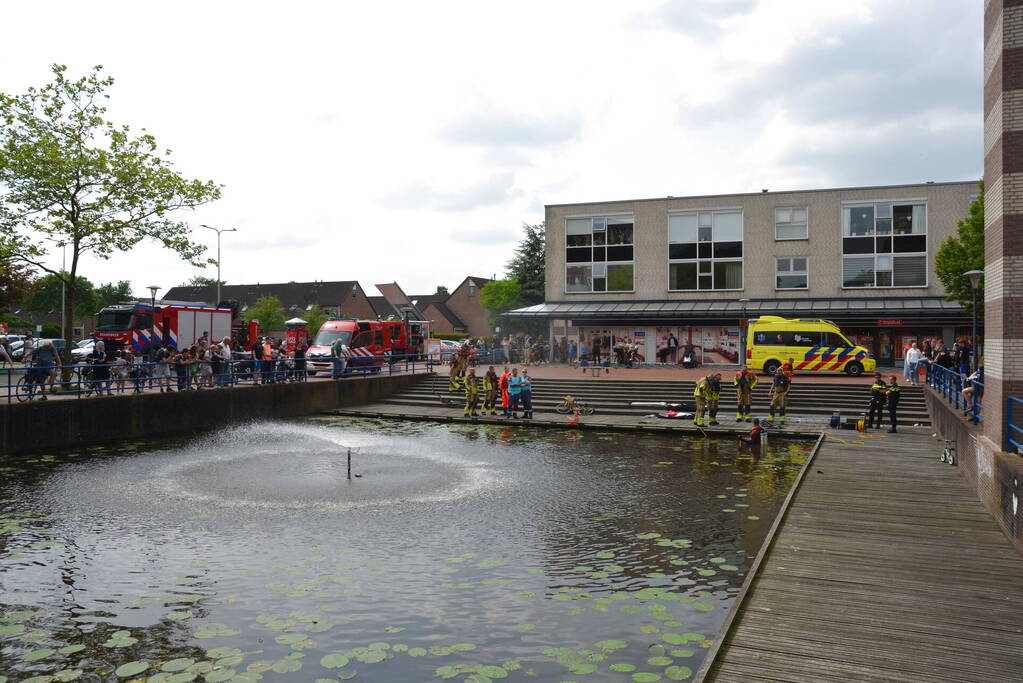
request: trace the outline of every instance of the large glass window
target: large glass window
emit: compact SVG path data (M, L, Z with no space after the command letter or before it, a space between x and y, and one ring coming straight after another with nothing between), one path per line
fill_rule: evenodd
M634 224L632 215L608 217L576 218L566 220L566 292L611 292L632 291L634 287Z
M808 280L807 257L782 257L776 259L776 289L808 289Z
M743 290L743 213L738 210L717 210L713 211L696 211L670 214L668 228L669 290Z
M776 240L786 240L807 239L808 234L807 207L786 207L775 209L775 222Z
M843 207L843 286L848 288L865 287L923 287L927 285L927 216L925 203L883 202Z

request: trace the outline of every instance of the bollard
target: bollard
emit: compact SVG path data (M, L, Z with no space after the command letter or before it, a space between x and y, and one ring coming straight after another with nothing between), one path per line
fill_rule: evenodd
M351 450L350 447L347 451L347 479L350 480L352 479L351 468Z

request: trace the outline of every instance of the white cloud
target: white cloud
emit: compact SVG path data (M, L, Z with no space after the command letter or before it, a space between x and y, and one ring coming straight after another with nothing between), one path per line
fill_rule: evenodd
M109 107L113 119L153 131L184 173L225 183L224 199L187 217L196 224L237 226L240 232L224 236L223 276L231 282L319 279L397 280L409 292L460 282L468 262L476 272L501 273L521 224L542 221L542 204L618 198L977 177L981 171L981 3L941 0L821 2L817 0L639 0L629 3L525 0L513 6L455 0L443 3L355 3L181 2L168 6L122 1L95 7L68 0L48 4L18 3L4 9L8 26L46 26L47 40L28 30L9 32L0 46L0 91L11 93L47 81L49 63L67 63L76 74L99 62L118 80ZM168 286L188 279L195 271L153 246L102 262L86 258L82 272L96 282L130 278L138 290L158 279ZM215 247L214 235L198 228L196 238Z

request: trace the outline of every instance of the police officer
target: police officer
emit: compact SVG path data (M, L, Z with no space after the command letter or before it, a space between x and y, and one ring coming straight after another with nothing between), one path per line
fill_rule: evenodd
M754 373L746 367L742 367L735 375L733 379L733 384L736 388L737 400L737 406L736 421L739 422L744 419L748 422L752 421L751 407L752 395L752 391L758 383L758 379Z
M866 427L873 428L880 428L883 421L883 414L887 399L887 395L888 387L885 383L880 373L876 373L874 377L874 382L871 386L871 396Z
M897 410L902 388L898 385L896 375L890 376L890 384L887 390L887 406L891 422L891 427L888 433L897 433Z
M479 386L475 372L475 368L469 368L468 373L464 378L465 401L464 416L477 417L477 408L479 397Z
M786 412L791 384L791 380L790 376L780 369L774 375L771 389L770 418L773 423L777 409L779 412L779 420L780 424L784 425L786 418Z

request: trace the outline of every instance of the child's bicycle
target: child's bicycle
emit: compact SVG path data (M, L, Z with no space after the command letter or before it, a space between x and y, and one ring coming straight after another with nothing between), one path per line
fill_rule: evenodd
M556 413L565 415L569 414L590 415L594 414L595 408L586 403L574 398L575 397L567 396L555 408Z
M939 458L940 461L949 465L955 465L956 461L956 449L954 440L944 440L944 447Z

